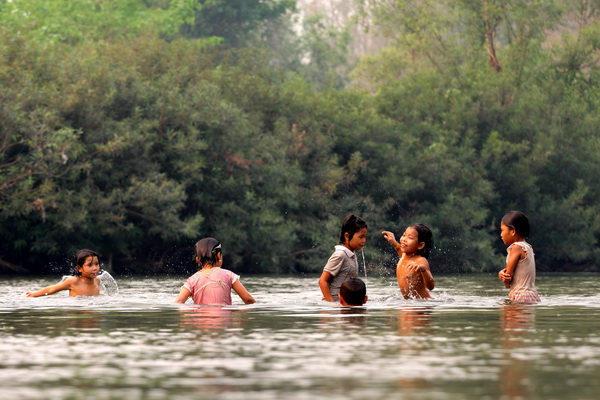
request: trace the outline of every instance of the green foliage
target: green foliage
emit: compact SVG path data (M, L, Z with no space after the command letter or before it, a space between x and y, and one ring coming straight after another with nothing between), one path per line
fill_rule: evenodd
M11 32L26 36L30 40L45 42L60 42L73 44L87 40L110 40L147 33L157 33L171 36L175 34L183 23L192 21L197 0L152 1L136 0L103 1L83 0L74 1L68 0L51 0L47 1L27 0L5 1L0 9L0 24L9 27Z
M304 32L301 45L302 53L302 67L298 69L299 74L320 89L331 87L340 88L346 87L349 68L348 62L349 48L351 39L347 26L341 29L334 26L329 26L322 16L317 15L306 19L304 23Z
M203 235L222 239L226 263L241 272L319 272L337 240L341 221L350 211L366 219L371 229L365 257L372 267L394 267L391 249L378 233L385 229L400 233L411 223L422 222L433 228L435 245L431 260L434 272L494 271L501 267L503 247L498 238L498 221L508 209L521 209L532 221L532 242L541 269L592 269L600 263L599 158L600 71L598 67L600 13L595 1L580 0L570 3L529 1L429 1L363 2L363 12L387 30L396 41L382 52L362 59L352 75L353 86L346 88L348 33L324 26L321 19L309 20L304 37L298 38L283 24L293 7L292 1L170 1L78 2L17 0L0 5L0 266L24 266L35 272L65 260L65 254L82 247L95 248L122 273L191 271L191 245Z
M597 120L597 82L589 79L598 74L597 49L587 32L593 32L598 26L598 9L590 2L583 1L567 6L557 2L513 1L454 1L446 4L408 1L363 3L363 10L396 35L397 43L379 56L369 58L357 69L355 77L369 89L376 92L383 112L407 125L408 136L396 162L402 166L407 158L419 165L418 170L406 166L398 174L407 178L397 186L417 188L424 192L422 197L402 204L401 211L411 210L418 215L433 215L432 224L441 237L437 247L444 255L441 264L448 264L447 249L460 250L462 258L458 263L470 270L494 269L491 259L493 245L500 247L495 234L499 218L509 209L521 209L530 215L534 225L532 241L542 268L553 269L566 265L597 264L598 231L597 222L598 209L593 200L597 185L592 184L598 167L597 138L590 123ZM489 38L500 68L487 63L491 48ZM563 30L562 25L579 20L578 29ZM396 197L410 200L411 191L404 189ZM427 151L439 154L444 157L432 158ZM435 168L427 168L430 159ZM556 41L562 32L563 41Z
M268 31L267 25L276 23L278 19L287 13L295 10L295 1L291 0L246 0L242 1L232 0L196 0L194 17L181 27L181 33L187 37L198 38L216 37L223 38L227 46L240 47L253 43L256 39L260 40L264 38L264 33Z

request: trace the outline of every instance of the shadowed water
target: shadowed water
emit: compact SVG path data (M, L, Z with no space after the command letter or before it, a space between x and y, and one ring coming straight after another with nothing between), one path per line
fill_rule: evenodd
M385 399L596 399L600 388L600 317L599 275L558 275L537 277L543 302L538 305L512 305L504 302L507 292L494 275L470 275L462 276L437 276L434 301L408 301L401 299L393 278L368 278L369 301L366 308L341 309L321 301L316 277L286 276L242 277L242 281L258 302L247 307L234 295L233 307L203 307L171 304L185 278L115 278L120 286L118 296L68 297L65 293L39 298L23 298L25 290L38 289L61 280L48 277L32 279L0 278L0 398L9 399Z

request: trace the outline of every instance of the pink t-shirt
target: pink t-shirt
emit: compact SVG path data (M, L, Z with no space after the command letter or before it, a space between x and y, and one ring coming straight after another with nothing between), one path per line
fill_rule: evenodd
M218 268L212 268L209 274L205 275L202 270L189 277L183 286L190 291L195 304L210 305L232 305L231 290L232 286L240 277L229 270Z

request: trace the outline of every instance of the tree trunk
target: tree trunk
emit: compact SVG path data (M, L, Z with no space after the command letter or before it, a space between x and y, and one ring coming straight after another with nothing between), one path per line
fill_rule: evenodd
M483 10L483 17L485 22L486 30L486 36L487 50L489 58L489 62L493 69L497 72L501 72L502 68L496 56L494 44L494 29L490 20L490 16L488 10L487 0L482 0Z
M112 273L113 271L113 254L111 251L108 256L108 259L105 270L109 273Z
M8 262L0 258L0 268L8 269L9 270L14 272L25 273L29 273L29 270L25 268Z

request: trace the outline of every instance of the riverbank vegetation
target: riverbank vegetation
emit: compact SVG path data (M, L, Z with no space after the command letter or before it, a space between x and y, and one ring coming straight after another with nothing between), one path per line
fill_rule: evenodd
M213 236L222 240L226 264L243 273L307 273L320 271L337 240L342 219L350 211L363 217L371 228L364 257L373 270L389 267L394 255L379 233L385 229L400 233L412 222L425 222L434 232L435 248L430 259L434 273L494 271L501 267L504 247L499 239L499 220L506 210L517 209L529 214L539 270L551 271L597 270L600 263L600 112L600 4L594 0L555 1L503 0L401 1L356 1L359 22L382 30L390 45L353 63L347 57L351 41L347 30L326 25L321 18L306 18L301 35L293 27L295 1L251 1L131 0L114 2L51 0L0 0L0 272L62 272L75 249L89 247L101 252L104 263L121 273L169 273L193 270L191 247L200 237Z

